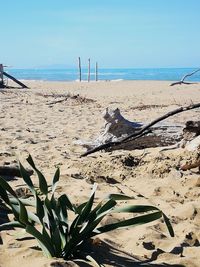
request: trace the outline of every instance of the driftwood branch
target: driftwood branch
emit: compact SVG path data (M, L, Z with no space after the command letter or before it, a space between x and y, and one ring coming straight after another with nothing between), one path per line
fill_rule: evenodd
M63 99L54 101L53 101L49 103L45 104L48 105L52 105L66 101L70 98L68 96Z
M3 72L3 75L7 77L8 78L9 78L14 81L14 82L18 84L23 88L29 88L27 86L15 78L11 75L5 72Z
M107 143L94 148L81 155L81 157L83 157L101 150L107 149L121 144L127 142L132 141L148 133L149 133L149 128L156 124L157 123L164 120L165 119L174 115L180 113L184 111L195 109L200 107L200 103L196 103L198 104L193 104L188 106L182 107L179 108L169 112L158 118L154 120L145 126L140 129L139 131L135 132L120 140L121 141L109 142Z
M178 85L185 84L195 84L190 82L185 82L184 80L188 77L193 75L199 71L200 71L200 68L196 70L191 73L184 75L180 81L172 83L172 84L169 85L172 86L177 85L180 84Z

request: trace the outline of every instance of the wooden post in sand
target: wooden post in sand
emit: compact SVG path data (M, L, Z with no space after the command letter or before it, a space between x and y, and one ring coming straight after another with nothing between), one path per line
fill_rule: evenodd
M96 61L95 72L95 81L98 81L98 63Z
M4 84L3 75L4 70L3 72L3 64L0 64L0 88L4 88Z
M90 57L88 60L88 82L90 82Z
M81 60L79 56L78 60L79 70L79 80L81 83Z

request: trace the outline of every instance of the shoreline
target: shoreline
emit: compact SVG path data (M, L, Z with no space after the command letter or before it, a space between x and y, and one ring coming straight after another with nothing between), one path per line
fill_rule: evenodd
M194 74L186 79L189 81L200 81L199 73L195 74L195 70L198 71L198 68L109 68L103 69L105 68L99 68L98 73L98 79L103 81L110 80L108 81L115 80L124 80L126 81L131 80L135 80L139 81L144 80L148 81L151 80L156 81L154 80L166 81L164 80L171 81L178 81L187 74ZM79 80L79 70L76 68L71 69L69 68L61 68L57 69L47 68L41 68L37 69L8 69L7 72L19 79L27 80L40 80L38 79L49 81L67 81L71 82L74 81ZM88 80L88 68L82 68L82 80ZM91 68L90 77L90 81L95 80L95 76L96 72Z
M91 83L108 82L167 82L172 83L177 81L179 80L154 80L142 79L144 80L136 79L131 80L121 79L105 80L101 80L99 79L98 81L92 80L89 82L86 80L82 80L81 82L77 79L78 80L48 80L36 79L38 80L30 79L19 79L19 81L28 82L56 82L61 83L59 82L73 83L78 82L76 83ZM189 81L195 84L196 84L200 83L200 81L191 80Z

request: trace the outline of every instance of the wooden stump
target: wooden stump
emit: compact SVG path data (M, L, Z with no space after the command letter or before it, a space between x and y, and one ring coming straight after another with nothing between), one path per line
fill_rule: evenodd
M121 114L119 109L117 108L114 110L109 110L107 107L106 109L103 113L103 117L106 122L104 126L104 128L100 134L95 140L91 141L87 141L79 140L74 143L78 144L89 149L96 147L101 144L104 144L108 142L117 140L124 137L133 132L140 129L142 126L142 124L137 122L132 122L124 118Z
M103 117L106 122L103 129L99 135L96 139L90 141L78 140L73 143L81 145L87 149L88 151L97 147L101 145L106 144L110 142L114 142L119 141L131 134L136 133L140 131L143 125L142 123L130 121L123 117L120 112L119 107L113 110L109 110L107 107L103 113ZM111 150L116 149L124 149L128 150L139 149L150 147L168 146L176 143L181 140L181 131L183 128L183 126L177 125L164 125L160 124L160 125L156 127L152 127L152 132L143 136L139 139L128 142L123 143L114 148L111 148Z

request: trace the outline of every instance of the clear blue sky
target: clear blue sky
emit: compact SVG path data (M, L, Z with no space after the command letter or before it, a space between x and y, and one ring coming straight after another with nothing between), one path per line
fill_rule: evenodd
M75 66L79 55L84 63L86 64L89 56L92 62L98 61L101 67L128 67L138 68L141 67L200 67L200 0L31 0L0 0L0 7L1 11L0 22L1 28L0 32L1 36L0 41L0 61L15 67L33 67L56 64L64 64L68 66Z

